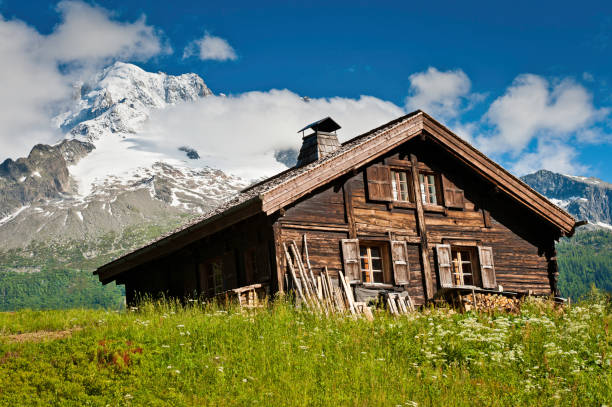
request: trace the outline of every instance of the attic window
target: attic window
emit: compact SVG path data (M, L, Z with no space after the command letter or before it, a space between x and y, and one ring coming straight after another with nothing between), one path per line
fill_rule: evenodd
M421 196L423 204L438 205L439 200L438 197L439 186L438 176L433 173L425 173L421 172L419 175L419 180Z
M410 183L409 181L411 176L409 171L401 170L391 170L391 177L392 187L393 201L399 201L410 202Z

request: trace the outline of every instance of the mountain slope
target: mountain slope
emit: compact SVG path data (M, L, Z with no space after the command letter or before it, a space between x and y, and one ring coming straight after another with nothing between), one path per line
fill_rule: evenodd
M95 240L112 232L120 234L128 226L159 224L173 225L187 214L197 214L207 211L246 185L246 181L190 161L197 161L197 153L179 145L173 154L156 151L141 140L138 133L154 109L162 109L177 103L187 103L212 94L201 78L194 74L172 76L161 73L148 73L133 65L117 62L86 82L75 86L75 99L72 108L56 118L56 123L66 134L66 138L54 146L36 145L27 158L6 161L0 165L0 249L26 248L33 243L48 242L59 244L74 240Z
M596 178L565 175L556 173L546 170L540 170L535 173L523 176L522 180L554 203L570 213L578 220L588 220L591 225L612 229L612 185Z

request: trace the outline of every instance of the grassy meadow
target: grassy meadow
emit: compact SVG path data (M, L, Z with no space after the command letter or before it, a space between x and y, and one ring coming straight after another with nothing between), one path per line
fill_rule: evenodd
M244 313L232 309L225 311L193 301L186 307L171 303L146 303L135 309L116 311L77 309L58 311L22 311L0 314L0 405L13 406L138 406L261 405L450 406L463 405L593 406L612 405L612 361L611 305L608 299L598 298L561 309L545 302L526 302L520 314L459 313L447 308L425 309L407 316L393 317L379 311L372 322L341 316L327 318L302 311L281 300L265 309Z

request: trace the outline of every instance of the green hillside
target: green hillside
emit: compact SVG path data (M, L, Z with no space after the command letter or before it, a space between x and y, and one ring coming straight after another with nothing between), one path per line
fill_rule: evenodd
M171 304L142 306L137 310L114 311L75 309L64 311L24 311L0 314L0 405L57 406L188 406L219 405L304 406L308 405L351 406L600 406L612 403L612 333L607 327L612 324L611 305L604 298L562 309L540 301L524 305L520 314L456 313L448 309L429 309L397 318L378 311L373 322L340 316L327 318L301 311L284 302L262 310L242 313L193 305L185 309Z
M564 239L557 245L559 268L560 266L559 287L562 295L576 299L588 294L593 286L601 290L612 293L612 232L603 230L579 232L570 239Z
M26 308L35 309L65 309L75 307L102 308L117 309L123 307L125 291L123 286L117 286L113 283L103 286L92 273L97 267L149 241L167 231L173 229L185 220L181 217L171 219L162 224L153 224L127 227L121 234L111 233L90 241L44 242L31 243L26 249L12 249L0 253L0 312Z

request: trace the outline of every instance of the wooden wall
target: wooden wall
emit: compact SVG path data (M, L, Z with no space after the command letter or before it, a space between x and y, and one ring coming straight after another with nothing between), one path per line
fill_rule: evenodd
M551 290L546 252L549 256L557 232L534 214L496 192L494 185L490 185L430 140L413 140L370 165L387 163L391 160L409 160L410 154L416 155L420 165L445 175L450 185L464 191L465 201L463 209L425 206L424 215L431 276L434 291L438 289L435 252L435 244L468 241L493 248L497 284L502 285L505 291L530 292L537 294L549 294ZM300 249L303 234L307 234L311 263L316 274L326 265L333 276L343 267L340 240L353 237L363 240L407 240L411 279L407 289L417 304L425 303L425 282L423 276L423 263L419 250L422 240L418 233L416 208L399 206L383 202L373 202L368 199L366 168L360 169L313 192L283 211L275 223L278 244L295 241ZM286 272L283 251L276 249L280 275Z
M369 200L366 168L360 168L318 189L270 217L259 214L220 231L170 255L132 271L117 282L125 283L129 303L138 292L155 296L162 294L179 297L210 293L207 265L216 259L223 262L223 290L268 280L273 290L282 289L287 267L282 245L295 241L301 251L303 234L307 234L309 254L313 270L317 275L326 265L333 278L343 269L341 239L354 238L366 241L406 240L410 279L405 288L417 304L425 303L427 296L427 282L423 270L430 266L431 296L438 289L435 244L466 242L492 247L497 281L505 290L526 293L547 294L551 292L550 263L547 258L554 256L554 240L559 237L558 232L536 215L499 193L496 188L470 170L432 140L419 138L410 141L369 165L414 161L419 168L427 168L445 176L449 185L463 193L465 198L462 209L439 206L424 206L421 222L417 204L407 205ZM258 272L253 273L244 257L249 250L257 252ZM428 254L424 260L422 252Z
M211 288L207 285L210 280L208 275L210 262L221 261L223 273L223 291L250 284L265 282L276 285L276 274L271 271L276 270L273 239L268 218L262 215L257 215L205 238L164 258L144 265L124 276L117 283L126 283L126 295L128 303L132 303L137 296L144 295L155 297L163 296L180 298L211 295ZM249 250L257 254L256 270L247 274L246 254Z

